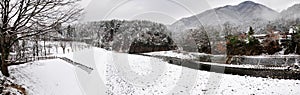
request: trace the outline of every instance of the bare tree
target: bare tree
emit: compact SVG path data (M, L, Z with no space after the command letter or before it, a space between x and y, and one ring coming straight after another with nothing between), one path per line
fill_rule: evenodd
M61 40L60 45L63 51L63 54L65 54L66 44L66 42L62 41Z
M78 0L1 0L0 3L0 42L1 48L0 46L1 54L1 71L4 76L9 76L8 68L8 64L11 63L17 62L17 60L9 60L9 53L14 44L20 40L25 38L32 37L32 36L45 34L45 33L54 31L54 27L61 23L74 21L79 16L82 11L77 5Z

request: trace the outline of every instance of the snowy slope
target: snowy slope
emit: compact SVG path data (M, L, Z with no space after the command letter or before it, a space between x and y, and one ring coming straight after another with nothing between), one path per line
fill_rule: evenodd
M69 63L59 59L53 59L55 60L50 60L38 61L21 65L16 66L12 66L9 68L12 76L8 79L14 80L14 83L21 85L26 87L26 90L29 95L101 95L105 94L105 86L99 74L96 70L94 70L90 73ZM57 56L65 56L71 58L69 59L74 59L72 53L66 54L59 53Z
M300 94L299 87L300 89L300 80L285 80L261 78L233 75L206 72L206 71L195 70L175 65L169 64L160 59L137 55L134 55L109 51L97 48L90 48L82 51L68 54L61 56L66 56L75 61L85 65L93 67L94 69L91 74L88 73L63 61L55 59L55 60L38 61L33 64L27 64L19 66L15 66L10 68L13 75L18 83L26 85L30 90L30 94L39 95L80 95L84 94L89 95L101 95L99 91L105 92L106 94L121 95L163 95L167 94L172 95L186 95L190 94L193 95L197 94L230 95L247 95L251 94L278 95L296 95Z
M300 13L299 12L300 8L300 4L296 4L290 7L285 10L284 9L281 13L281 17L287 19L296 20L294 19L300 18Z
M28 86L27 91L29 95L82 95L83 93L81 90L80 86L77 81L76 75L75 71L74 73L75 68L69 64L61 60L49 60L45 61L39 61L35 62L32 64L25 64L23 65L10 67L10 70L12 74L12 79L16 79L15 82L19 84L25 85L27 88Z

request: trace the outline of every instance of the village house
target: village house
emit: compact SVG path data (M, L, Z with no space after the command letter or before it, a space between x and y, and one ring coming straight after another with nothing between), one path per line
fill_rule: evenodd
M283 44L292 39L292 34L294 34L298 31L295 30L299 28L294 26L290 27L290 28L288 32L277 31L271 30L273 31L267 34L256 34L252 36L256 38L261 42L268 37L272 36L270 37L274 40L276 40L280 43L278 44Z

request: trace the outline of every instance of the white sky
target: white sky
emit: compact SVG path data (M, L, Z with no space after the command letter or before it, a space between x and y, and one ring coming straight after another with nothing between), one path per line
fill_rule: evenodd
M166 24L171 24L176 21L184 17L188 17L193 15L198 14L206 10L227 5L236 5L244 1L253 1L262 4L279 12L295 4L300 3L300 0L82 0L82 4L85 8L86 13L84 18L81 20L86 21L97 21L101 20L120 19L132 20L139 19L144 19Z

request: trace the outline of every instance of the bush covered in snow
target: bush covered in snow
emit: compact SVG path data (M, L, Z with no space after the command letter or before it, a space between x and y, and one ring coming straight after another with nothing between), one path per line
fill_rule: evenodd
M190 34L191 34L191 39L193 39L195 41L197 49L198 52L203 53L211 54L211 46L210 42L211 43L207 33L204 28L199 28L201 29L190 29L186 31Z
M171 38L167 35L163 33L159 32L152 33L150 32L145 33L141 33L140 37L137 37L131 44L129 51L129 53L141 53L146 52L161 51L165 51L172 50L176 49L176 46Z
M174 49L175 45L170 37L170 33L167 29L165 25L148 21L142 21L136 20L132 21L110 20L108 21L104 21L92 22L82 23L75 25L75 31L80 34L82 34L80 38L84 38L91 39L93 45L110 50L112 50L122 52L129 52L130 48L133 49L138 49L131 46L133 42L135 46L147 45L145 47L151 45L149 46L154 46L158 47L163 46L163 50L167 50ZM152 49L153 52L157 49ZM139 51L143 51L141 50L136 50Z

